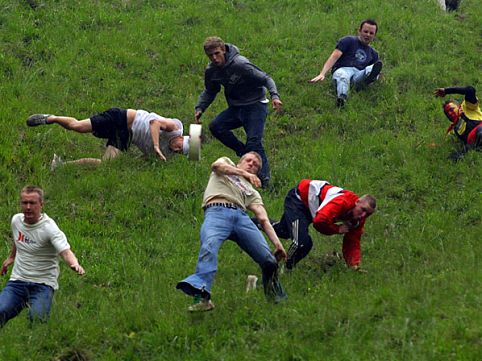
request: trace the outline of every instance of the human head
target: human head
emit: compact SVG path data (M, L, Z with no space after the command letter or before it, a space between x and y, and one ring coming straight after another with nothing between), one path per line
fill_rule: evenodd
M356 201L355 206L351 211L351 217L353 221L358 222L363 219L368 217L374 213L376 209L376 200L373 196L369 195L364 195Z
M226 47L224 41L218 37L214 36L212 37L208 37L203 44L204 50L206 54L210 60L215 66L220 67L224 66L226 61L225 59Z
M244 154L240 159L237 165L237 167L246 171L249 173L253 174L257 174L260 169L261 169L262 165L262 161L261 157L258 153L254 151L250 151L250 152Z
M460 118L462 111L460 104L453 100L449 100L444 103L443 108L444 112L447 117L452 123L457 123Z
M27 186L22 189L20 193L21 203L21 209L24 216L24 222L28 224L34 224L38 222L41 216L43 205L44 197L44 193L42 189L36 186Z
M367 45L371 43L373 41L378 30L378 25L375 20L369 19L367 19L362 21L358 30L358 36L361 42Z
M172 152L177 153L182 153L187 154L184 152L185 148L184 141L184 137L180 135L178 136L172 137L169 141L169 148Z

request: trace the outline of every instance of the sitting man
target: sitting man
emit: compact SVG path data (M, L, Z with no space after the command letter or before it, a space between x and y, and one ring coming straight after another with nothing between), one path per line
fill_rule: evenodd
M453 134L462 142L463 146L462 151L457 151L452 153L449 158L456 161L462 158L466 152L472 149L482 149L482 113L479 106L479 102L476 96L476 91L474 87L471 86L459 87L437 88L434 92L434 96L443 97L448 94L460 94L464 95L464 101L460 104L453 100L449 100L443 104L444 113L452 123L448 128L447 133Z
M91 133L98 138L108 139L105 152L102 159L92 158L86 158L65 162L55 155L51 165L53 171L57 166L68 163L77 164L100 164L102 160L111 159L119 155L121 151L127 151L132 142L146 155L155 154L160 160L165 161L168 153L188 153L188 137L183 137L183 126L180 120L168 118L142 110L112 108L81 121L72 117L43 114L37 114L30 116L27 120L27 126L36 126L56 123L67 129L80 133Z
M203 198L203 206L205 218L200 231L201 245L195 273L189 276L177 284L177 288L194 298L194 304L187 309L192 312L213 310L214 305L211 301L211 291L217 269L218 255L219 250L225 240L232 239L261 267L264 290L266 297L270 300L277 302L287 298L277 277L278 261L286 258L286 253L270 223L260 195L252 186L261 187L261 181L256 175L263 164L260 155L252 151L243 155L236 166L229 158L223 157L215 161L211 167L212 171ZM246 213L247 208L254 213L266 234L275 247L273 255L268 245L262 234L252 222Z
M28 316L31 321L46 321L49 316L54 291L58 289L58 280L59 272L58 255L60 255L73 271L80 275L86 273L72 251L65 235L48 215L42 212L43 204L43 190L33 186L28 186L23 188L20 195L22 212L13 216L11 224L14 242L10 254L2 264L1 275L6 275L9 266L14 265L10 278L5 287L0 294L0 327L19 314L27 306L29 310Z
M291 269L309 253L313 245L308 229L309 225L313 223L315 229L325 235L344 234L342 251L346 263L349 267L358 270L361 261L360 240L363 233L366 218L373 214L376 208L376 199L368 194L360 198L352 192L332 185L325 181L302 179L297 186L289 191L285 199L283 216L279 222L271 222L278 237L293 240L288 252L288 258L286 264L287 269Z
M337 44L335 49L325 63L319 75L309 81L313 83L324 80L327 72L332 68L332 75L335 85L337 93L337 97L336 106L343 107L347 99L350 85L351 82L359 89L377 80L382 68L382 63L379 59L378 53L369 45L375 38L378 28L377 23L373 20L367 19L362 22L358 31L358 36L346 36L340 39Z

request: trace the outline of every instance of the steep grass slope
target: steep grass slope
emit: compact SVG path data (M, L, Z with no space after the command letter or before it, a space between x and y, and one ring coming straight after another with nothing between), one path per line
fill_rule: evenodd
M458 13L442 13L435 0L399 1L343 1L339 0L271 1L114 0L110 1L4 0L0 5L0 133L0 179L3 189L0 206L1 258L7 257L10 245L10 216L18 211L18 191L28 183L44 186L47 196L45 211L61 225L88 274L79 279L62 264L61 288L56 295L50 322L30 328L23 313L1 330L0 360L441 360L477 360L480 356L482 340L481 293L481 154L473 152L456 164L446 159L456 144L443 134L448 124L440 108L442 101L431 96L434 87L473 84L481 92L481 12L478 0L464 0ZM207 124L225 105L222 94L203 116L206 139L201 162L193 163L181 156L162 164L154 159L145 160L136 149L101 167L65 167L49 173L49 162L54 152L66 159L101 155L103 143L91 136L74 134L57 127L26 128L25 119L32 113L68 114L83 118L112 106L139 108L182 119L186 126L192 121L194 104L203 87L203 70L208 61L201 48L205 37L216 34L239 46L243 54L275 78L285 106L283 113L269 115L265 141L273 172L273 189L262 193L271 218L281 216L284 196L301 178L325 179L360 194L371 193L379 200L379 210L368 222L362 243L365 274L349 272L342 263L323 273L321 255L341 247L340 238L311 233L316 244L310 256L291 274L282 276L290 300L280 305L267 304L260 290L244 294L245 276L260 273L255 264L229 241L223 247L213 295L216 311L194 317L185 312L190 300L174 288L177 282L195 269L202 219L201 200L211 164L220 155L236 156L208 134ZM318 73L339 37L354 32L362 18L375 17L381 26L375 45L385 64L382 81L364 92L352 93L346 109L336 110L330 80L318 86L306 82Z

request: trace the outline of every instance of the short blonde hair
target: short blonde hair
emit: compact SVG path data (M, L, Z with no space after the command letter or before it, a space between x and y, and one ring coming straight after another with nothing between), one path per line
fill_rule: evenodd
M220 37L214 36L213 36L206 38L206 39L203 45L205 53L209 51L221 47L219 48L225 49L225 43Z
M28 186L23 187L20 193L20 195L25 193L26 194L33 193L37 193L39 196L40 202L43 203L44 199L44 193L43 189L37 186L30 185L26 185Z

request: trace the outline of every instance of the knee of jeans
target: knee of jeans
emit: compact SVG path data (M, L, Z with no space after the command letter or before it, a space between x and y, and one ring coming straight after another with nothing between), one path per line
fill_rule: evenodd
M333 80L338 81L348 82L350 77L349 76L344 70L340 69L337 69L333 74Z
M210 132L215 136L221 133L221 126L217 123L214 121L210 123L208 127L209 127Z

